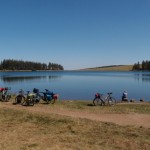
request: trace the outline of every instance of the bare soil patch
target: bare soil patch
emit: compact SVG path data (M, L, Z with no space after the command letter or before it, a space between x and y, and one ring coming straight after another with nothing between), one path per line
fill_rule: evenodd
M5 103L0 103L0 108L9 108L19 110L24 110L33 113L39 113L39 114L43 113L48 115L51 114L55 114L72 117L75 118L81 118L93 120L98 121L107 122L111 122L120 125L126 125L139 126L143 127L150 128L150 115L148 114L130 113L130 114L106 113L97 113L80 110L72 109L73 110L62 107L58 107L60 106L53 104L55 105L50 104L50 105L43 104L39 104L32 106L34 107L30 106L29 107L18 105L12 105L12 102L9 102ZM115 107L114 105L113 107Z

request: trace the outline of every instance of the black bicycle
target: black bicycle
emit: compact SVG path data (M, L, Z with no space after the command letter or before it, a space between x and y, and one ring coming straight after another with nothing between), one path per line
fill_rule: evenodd
M98 93L95 94L95 98L93 100L93 105L97 106L98 105L102 105L100 106L105 105L110 105L108 106L115 105L116 104L116 100L113 96L112 98L112 92L111 92L109 93L108 93L105 95Z
M15 98L15 103L13 104L22 104L25 100L26 97L23 90L21 89L20 89L17 96Z

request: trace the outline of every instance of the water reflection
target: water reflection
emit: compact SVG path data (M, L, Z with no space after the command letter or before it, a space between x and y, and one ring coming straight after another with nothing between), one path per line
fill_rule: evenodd
M148 73L135 73L134 76L136 80L141 81L147 83L145 82L150 82L150 74Z
M30 81L37 80L46 80L44 79L52 80L62 77L60 76L10 76L12 77L7 76L3 76L2 78L1 76L1 80L5 83L9 82L7 83L16 82L22 82L29 81L32 80Z
M142 77L142 81L145 82L150 82L150 75L146 76L148 75L145 76L144 74Z

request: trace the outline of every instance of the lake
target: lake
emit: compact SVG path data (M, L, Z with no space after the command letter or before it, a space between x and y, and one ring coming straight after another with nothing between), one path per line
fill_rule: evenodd
M117 99L121 99L122 94L125 89L128 93L128 98L130 99L134 99L138 100L142 98L146 101L150 101L150 72L125 72L119 71L121 72L115 71L116 72L108 71L33 71L29 72L0 72L0 87L11 87L11 92L13 93L17 93L21 88L25 91L30 90L32 92L33 88L37 88L41 91L48 89L54 92L59 94L61 100L91 100L94 98L94 94L97 92L104 94L108 92L113 92L113 96Z

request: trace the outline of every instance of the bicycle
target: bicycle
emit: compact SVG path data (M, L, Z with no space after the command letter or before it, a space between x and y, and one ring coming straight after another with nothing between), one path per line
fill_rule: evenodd
M110 105L108 106L115 105L116 104L116 100L113 96L112 98L112 92L108 93L106 94L108 95L105 95L97 93L95 94L95 98L93 100L93 105L97 106L98 105L102 105L100 106L105 105Z
M48 105L50 103L54 104L55 103L59 96L58 94L55 94L47 89L45 89L45 92L39 92L43 94L42 99L42 100L47 102Z
M23 90L21 89L20 89L17 96L15 98L15 103L13 104L21 104L25 101L25 97L26 98Z
M33 93L36 95L32 98L34 99L34 103L39 103L42 98L42 96L40 94L39 89L35 88L33 89Z
M27 91L27 95L23 102L22 103L23 106L34 106L34 102L35 94L34 93L30 93L30 91Z
M9 92L7 91L11 89L11 88L6 87L4 88L0 88L0 99L1 101L6 102L10 100L11 96Z

